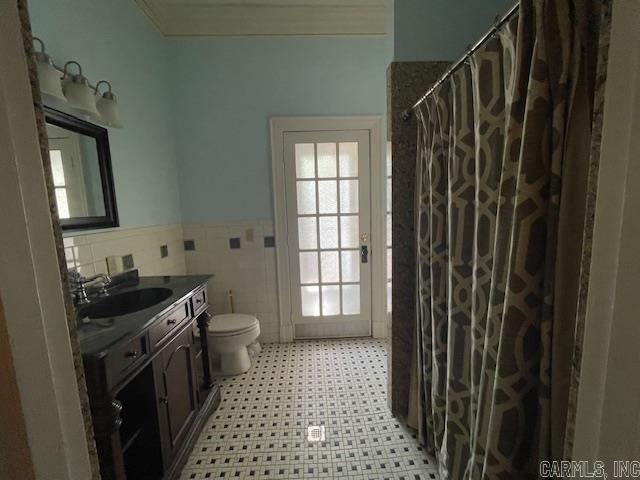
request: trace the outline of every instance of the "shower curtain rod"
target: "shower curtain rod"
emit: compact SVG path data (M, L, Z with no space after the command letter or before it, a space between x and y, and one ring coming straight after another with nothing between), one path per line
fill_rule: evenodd
M401 115L403 120L408 120L415 109L440 85L454 72L476 51L489 39L507 22L519 11L519 1L501 18L496 17L496 21L493 27L478 41L472 46L468 48L467 52L451 67L446 71L443 75L415 104L403 111Z

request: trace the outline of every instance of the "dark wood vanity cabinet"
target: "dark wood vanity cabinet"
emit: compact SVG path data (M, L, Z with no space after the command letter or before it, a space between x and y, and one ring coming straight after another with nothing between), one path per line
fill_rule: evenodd
M206 331L209 317L206 299L206 284L194 289L189 297L153 322L151 326L99 356L83 356L102 480L171 480L177 477L207 418L220 402L220 391L211 378Z
M192 340L193 334L192 329L188 327L168 344L154 362L154 369L156 392L158 403L160 434L164 441L162 442L164 462L167 467L171 464L184 439L189 427L199 408L195 371L195 359Z

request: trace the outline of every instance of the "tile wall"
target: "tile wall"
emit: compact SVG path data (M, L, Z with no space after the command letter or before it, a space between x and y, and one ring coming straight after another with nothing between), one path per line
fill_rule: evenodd
M200 274L211 273L216 275L209 284L209 300L212 306L210 311L214 314L230 313L229 290L233 292L235 312L255 315L260 321L261 332L260 341L266 343L279 342L279 329L276 275L275 242L272 220L258 220L217 223L205 223L183 224L187 274Z
M138 268L141 276L170 275L184 275L186 271L182 225L178 224L133 228L122 228L94 233L82 233L75 235L66 235L64 239L65 253L68 269L76 268L83 276L90 276L99 273L109 273L107 267L107 257L114 257L122 262L123 257L133 257L124 259L125 266L128 261L133 261L133 268Z
M280 338L276 275L276 254L273 224L272 220L256 220L166 225L136 228L124 228L101 232L65 236L64 243L68 268L77 268L84 277L100 273L108 273L107 257L114 257L126 265L129 254L141 276L197 274L213 274L214 278L209 283L209 300L212 314L230 313L230 308L229 290L233 292L234 312L254 315L260 320L261 332L260 341L266 343L279 342Z

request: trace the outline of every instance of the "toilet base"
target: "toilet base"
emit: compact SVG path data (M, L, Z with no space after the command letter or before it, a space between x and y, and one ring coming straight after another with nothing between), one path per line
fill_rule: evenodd
M262 349L260 344L257 340L247 346L247 349L251 358L261 353Z
M236 375L244 373L251 367L251 361L246 346L242 346L237 350L230 352L220 352L220 370L223 375Z

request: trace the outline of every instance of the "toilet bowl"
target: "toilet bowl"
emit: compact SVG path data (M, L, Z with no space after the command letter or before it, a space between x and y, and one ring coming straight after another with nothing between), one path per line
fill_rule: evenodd
M257 339L260 333L259 321L254 316L243 314L224 314L214 316L211 320L208 327L208 342L211 349L220 355L220 370L223 375L237 375L245 372L250 368L251 363L247 347Z

